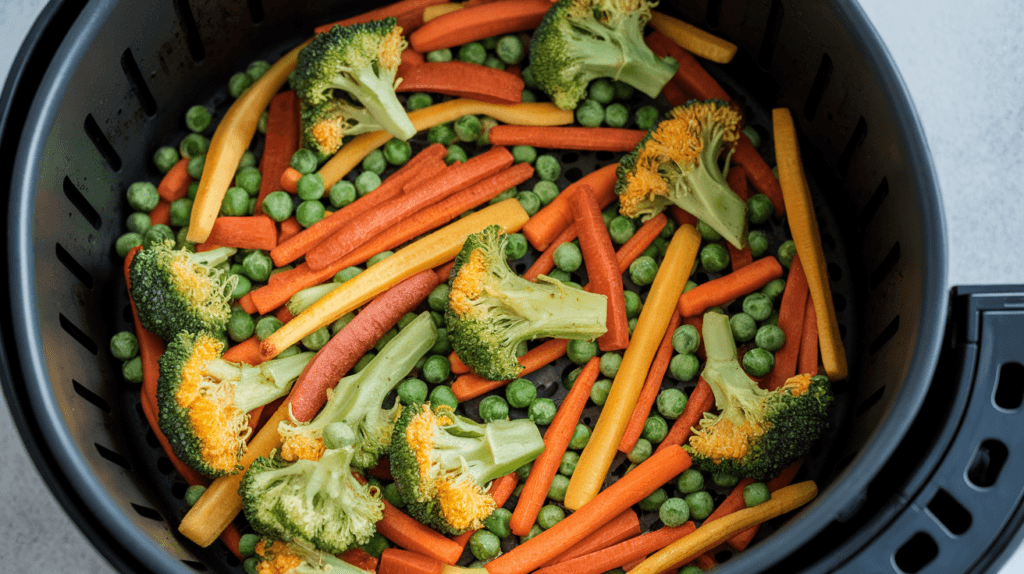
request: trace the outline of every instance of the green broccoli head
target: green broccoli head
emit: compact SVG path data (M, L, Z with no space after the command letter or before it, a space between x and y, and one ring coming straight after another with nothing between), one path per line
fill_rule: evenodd
M653 98L658 96L665 85L677 71L678 63L670 57L658 58L643 41L643 28L650 19L652 4L647 0L558 0L546 14L534 34L530 46L530 68L537 83L561 109L574 109L586 95L589 83L594 79L606 77L625 82Z
M725 176L730 158L740 134L741 115L726 102L720 100L692 101L672 109L665 118L647 134L633 151L623 157L617 169L616 191L620 202L620 212L628 217L649 219L671 205L676 205L709 225L737 248L745 246L747 226L746 202L729 187ZM719 159L724 151L725 172L719 166Z
M296 68L290 77L290 83L299 99L309 105L316 106L339 99L350 99L359 105L348 105L345 112L351 117L359 110L395 137L406 140L415 135L416 130L397 97L395 91L397 70L407 43L395 18L389 17L382 20L344 26L337 25L318 35L299 53ZM322 117L335 117L342 114L337 108L324 108L306 112ZM337 94L336 90L343 91L344 95ZM323 141L334 141L325 137Z
M292 384L315 353L308 352L266 362L257 367L225 361L221 358L223 347L221 340L206 332L195 334L183 330L172 339L159 359L159 376L157 384L158 422L175 455L189 466L207 476L214 477L237 473L241 468L239 462L245 451L246 441L251 432L248 412L287 394Z
M708 472L721 472L763 481L774 477L794 461L807 453L827 426L833 401L832 391L827 377L802 374L788 379L784 385L773 391L762 390L742 369L737 359L736 347L727 316L716 313L708 313L704 315L703 333L708 362L702 375L714 393L719 414L706 414L684 448L690 453L695 467Z
M216 266L227 261L237 250L233 248L220 248L200 253L174 249L171 241L154 244L139 251L132 260L129 273L131 299L134 303L142 326L167 342L177 333L184 330L193 331L224 332L231 313L231 295L237 282L237 276L231 275Z
M256 545L255 550L256 566L255 571L261 574L367 574L368 571L359 568L348 563L329 553L323 552L300 540L294 540L288 543L277 540L262 539Z
M451 276L446 318L449 340L458 357L480 375L491 380L515 379L523 370L516 357L516 350L521 342L544 337L585 340L595 339L606 332L607 301L605 296L586 292L542 275L536 283L519 277L508 266L505 255L508 238L499 226L494 225L468 237L455 261Z
M336 448L327 449L318 461L300 460L290 463L278 457L258 457L250 466L239 486L243 512L254 529L262 535L286 542L304 542L323 552L337 554L368 542L376 531L375 525L383 516L383 502L379 487L361 483L353 473L351 461L356 451L353 445L356 436L342 426L336 436L344 434Z
M342 423L349 427L355 437L353 465L359 468L373 467L382 454L386 453L392 441L392 433L401 405L397 402L392 408L384 409L382 405L389 394L413 369L418 360L428 352L436 340L437 331L429 312L423 312L403 329L357 374L344 378L331 392L325 405L311 421L302 424L294 420L282 421L278 428L283 440L281 455L284 460L318 460L325 448L323 437L324 431L331 424Z
M487 488L492 480L510 473L536 458L545 447L537 426L528 419L502 420L481 424L455 414L450 407L443 405L432 411L429 404L405 408L396 425L390 456L392 475L409 514L421 522L445 534L456 535L482 527L482 521L492 513L496 505Z

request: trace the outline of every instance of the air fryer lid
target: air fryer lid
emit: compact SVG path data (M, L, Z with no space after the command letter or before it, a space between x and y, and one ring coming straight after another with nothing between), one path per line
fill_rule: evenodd
M174 533L184 510L183 485L162 456L141 415L135 388L125 388L118 367L104 352L109 335L128 326L123 318L125 298L119 260L110 251L127 211L122 192L133 181L146 178L154 142L168 141L188 105L205 100L222 111L228 103L221 87L228 76L255 58L274 59L309 34L311 26L366 9L361 5L328 6L271 0L236 5L211 1L118 4L110 0L50 8L35 29L3 95L2 170L11 178L7 272L14 322L3 326L5 391L38 466L69 513L111 561L124 571L182 572L202 562L217 571L238 565L222 548L197 549ZM809 462L807 473L820 482L822 494L763 542L726 562L722 571L763 570L786 558L786 551L816 542L875 537L899 509L884 504L937 445L908 448L881 493L877 482L902 441L913 435L911 426L927 394L942 343L946 315L945 240L936 186L924 139L905 90L875 34L858 8L847 3L804 1L748 2L714 0L704 3L663 3L659 8L715 31L741 46L735 63L709 68L743 106L749 123L768 133L770 108L783 105L794 112L812 185L851 370L850 380L836 385L843 406L823 452ZM785 565L820 569L822 551L811 544ZM841 548L834 563L864 547L860 539ZM963 412L943 401L951 418ZM891 513L879 521L879 505Z

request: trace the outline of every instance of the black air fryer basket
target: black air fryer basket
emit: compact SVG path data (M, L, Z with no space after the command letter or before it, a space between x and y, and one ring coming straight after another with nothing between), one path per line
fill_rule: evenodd
M835 384L840 409L830 433L803 472L818 481L821 492L812 504L762 530L763 539L741 554L720 557L720 572L978 572L996 569L1019 542L1024 488L1024 437L1013 429L1024 402L1023 298L1013 289L947 286L946 249L939 194L923 136L903 84L865 16L853 2L813 0L666 0L658 7L736 42L741 49L733 63L708 68L743 107L748 123L769 135L771 107L787 106L794 114L817 211L850 368L849 380ZM54 2L30 33L3 93L0 172L9 186L6 296L14 320L2 322L3 384L21 434L48 484L76 523L115 566L125 572L239 572L239 561L220 543L200 549L177 534L176 525L185 512L184 484L161 451L141 412L137 387L126 384L106 348L110 335L130 327L121 263L111 249L128 212L123 190L134 181L154 178L150 160L156 145L183 135L180 119L191 104L204 103L222 112L229 105L225 79L254 59L274 60L320 25L369 8L364 3L297 0L163 0L148 2L97 0L88 3ZM593 168L596 155L562 156L567 179ZM554 393L559 375L554 369L537 382Z

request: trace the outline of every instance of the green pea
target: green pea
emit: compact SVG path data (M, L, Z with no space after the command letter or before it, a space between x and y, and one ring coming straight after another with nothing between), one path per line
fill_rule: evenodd
M332 323L330 327L331 329L332 336L335 335L349 323L354 317L354 313L351 312L344 315Z
M771 281L764 286L760 291L760 292L766 296L772 301L778 301L784 292L786 283L785 279L779 278Z
M510 260L518 260L525 256L529 248L528 242L525 236L521 233L514 233L507 235L507 241L505 250L506 258Z
M144 233L151 225L151 219L149 213L139 212L133 212L128 217L126 221L126 227L128 231L136 233L140 235Z
M743 493L744 503L747 508L753 507L765 503L771 499L771 493L766 483L762 482L755 482L744 487Z
M796 254L796 250L795 243L790 239L781 244L778 249L777 254L779 263L785 268L789 269L792 263L793 258Z
M484 422L488 422L500 420L507 420L509 417L509 406L505 399L499 395L491 395L484 398L479 404L478 409L478 413L480 417Z
M656 414L652 414L647 419L641 432L641 437L653 444L660 443L667 436L669 429L667 421L662 417Z
M433 103L433 99L431 95L427 93L412 93L406 101L406 106L409 111L413 111L431 106Z
M689 520L690 516L690 510L689 506L683 498L674 497L666 500L659 509L659 518L664 525L668 527L676 527L681 526Z
M772 300L768 295L760 292L754 292L743 298L742 305L743 312L749 315L756 321L761 321L766 319L770 316L773 309Z
M246 215L249 202L249 195L243 188L232 186L227 189L223 198L220 211L221 215L228 216L242 216Z
M134 384L138 384L142 382L142 365L140 356L136 356L122 363L122 375L126 382Z
M496 508L490 515L482 521L485 529L493 533L501 539L511 536L510 521L512 516L512 512L504 508Z
M720 241L722 237L718 231L702 220L698 220L696 227L703 241L712 242Z
M597 354L598 348L596 341L578 340L569 340L567 347L567 356L572 362L578 365L582 365L586 363Z
M328 193L328 198L333 208L338 209L352 203L356 198L357 192L354 184L347 180L340 180L332 185Z
M704 476L698 469L690 468L681 473L677 480L676 487L682 494L687 494L699 491L704 488Z
M699 359L693 353L686 353L674 355L670 361L669 370L672 377L678 380L686 382L695 378L700 371Z
M399 491L396 483L391 482L386 484L381 490L384 499L397 508L404 508L406 504Z
M175 235L173 231L168 225L162 224L154 224L142 235L142 244L144 248L147 248L158 242L173 241L175 240Z
M582 367L576 367L570 371L567 375L565 375L562 382L564 387L567 389L571 389L576 380L582 371Z
M457 161L463 163L469 160L467 154L463 148L457 144L450 144L447 149L447 153L444 161L449 165Z
M239 299L252 290L252 282L246 275L239 273L237 274L233 274L237 279L234 290L232 291L231 298L235 300Z
M630 278L635 285L643 287L652 284L658 272L658 266L653 257L645 255L642 255L632 262L628 269Z
M408 378L401 382L397 389L398 397L402 404L407 405L421 404L426 401L428 394L428 388L425 382L416 378Z
M236 342L240 342L250 338L253 334L255 329L255 323L250 315L239 306L232 308L227 326L226 333L230 340Z
M187 226L189 224L193 203L191 199L185 197L174 200L170 205L169 212L170 225L177 227Z
M361 166L363 171L369 171L379 175L383 173L387 166L387 161L383 152L379 149L373 149L362 161Z
M185 116L185 122L186 126L190 131L198 133L205 131L210 125L212 121L212 115L209 109L200 105L194 105L187 110Z
M330 333L328 327L323 327L307 335L301 339L301 344L311 351L318 351L326 345L330 339Z
M534 524L531 528L527 535L519 537L520 544L524 543L544 532L543 528L541 528L538 524ZM564 499L564 493L563 495Z
M529 216L535 215L540 209L542 205L540 198L531 191L528 190L517 193L516 198Z
M112 355L118 360L125 361L132 359L139 353L139 343L135 334L129 331L122 331L114 335L111 339L109 344Z
M631 290L627 290L624 292L626 313L628 319L634 319L639 317L643 304L638 294Z
M264 73L269 70L271 66L269 62L262 60L255 60L248 65L245 73L254 81L258 80Z
M636 110L635 115L637 127L638 129L648 131L654 128L657 123L660 116L658 109L650 105L644 105Z
M370 171L364 171L355 179L355 187L358 195L361 197L375 190L381 185L382 181L380 177L376 172Z
M257 122L257 131L265 136L267 131L267 126L269 119L269 114L267 110L264 110L261 114Z
M186 489L184 498L187 505L194 506L206 491L206 486L199 484L191 485ZM254 552L247 554L242 545L247 541L244 536L240 538L239 549L243 556L252 555ZM255 535L249 534L250 538ZM256 535L257 541L260 538Z
M384 145L383 152L384 158L390 165L399 166L403 165L408 162L412 154L411 145L407 142L397 138L393 138Z
M448 357L439 355L431 355L426 360L421 370L421 376L429 383L437 384L446 380L450 374L450 362Z
M372 360L376 357L376 351L371 350L366 353L357 361L356 365L353 366L352 371L354 373L358 373L367 367Z
M318 163L317 156L312 150L305 148L300 148L293 153L290 162L290 166L302 174L307 174L312 173L316 170Z
M678 353L696 353L700 345L700 334L694 325L684 324L679 327L673 332L672 341L673 349Z
M659 488L640 501L640 505L641 509L650 512L654 512L658 511L664 502L669 498L667 493L664 488Z
M653 449L651 442L643 438L639 438L632 449L627 455L627 459L634 464L639 464L651 456Z
M569 443L568 448L577 450L581 450L586 447L587 444L591 435L591 431L589 427L582 423L578 423L575 428Z
M747 213L748 221L752 224L761 224L767 222L773 214L774 210L772 202L766 195L758 193L750 196L747 201Z
M550 424L554 417L557 411L557 407L552 399L541 397L532 401L528 408L528 418L536 424L541 426Z
M464 62L480 64L484 64L487 58L487 50L480 42L470 42L460 47L458 53L458 59Z
M561 244L553 251L553 260L555 265L560 269L570 273L580 268L583 262L582 254L580 249L574 242L570 241Z
M685 495L684 500L689 508L690 516L697 520L704 520L709 516L713 510L713 501L711 495L705 490L699 491Z
M633 97L635 90L632 86L624 82L616 80L613 83L615 94L615 99L620 100L629 100Z
M743 135L747 136L754 148L759 148L762 140L761 136L757 129L750 125L745 125L741 131Z
M448 62L453 60L453 54L450 48L443 48L436 50L430 51L425 54L425 60L429 62Z
M255 334L261 342L278 330L284 324L278 319L271 315L266 315L257 320L255 326Z
M744 370L750 375L756 377L766 376L772 369L774 365L774 354L760 347L756 347L743 354L742 365Z
M351 279L363 271L363 269L357 266L350 266L336 273L332 281L339 283L343 283Z
M536 79L530 66L528 65L521 70L521 76L524 82L524 85L528 88L534 89L540 87L536 80Z
M728 267L730 263L730 257L727 248L718 243L709 243L701 248L700 253L700 258L701 266L707 271L711 273L716 273L722 271Z
M537 523L546 530L549 529L566 517L563 509L557 505L549 504L542 507L538 513L537 518Z
M633 236L636 230L633 220L625 216L620 215L612 219L608 226L608 232L613 242L620 245L623 244Z
M605 110L603 105L599 102L588 97L578 104L575 111L576 122L585 127L597 127L601 126L605 119Z
M298 222L303 228L307 228L323 219L326 210L322 202L314 200L302 201L295 209L295 216Z
M440 284L432 290L427 299L428 305L430 308L436 311L442 312L446 309L450 288L447 284Z
M433 388L429 395L429 402L435 410L440 406L447 406L454 409L458 406L458 400L449 386L440 385Z
M242 262L243 271L247 277L254 282L264 282L269 279L270 273L273 268L273 262L267 254L261 251L255 250L245 256Z
M715 486L726 488L730 488L738 484L740 477L732 473L722 471L718 472L715 472L711 474L712 481Z
M757 326L756 321L749 315L745 313L737 313L730 317L730 326L732 330L734 339L739 342L744 342L751 341L756 336Z
M394 254L394 251L387 250L379 253L371 257L366 263L366 267L368 268L380 262Z
M488 55L486 59L483 64L486 67L498 70L505 70L507 66L500 58L494 55Z
M148 213L152 211L158 203L160 198L156 186L149 182L141 181L133 183L127 188L126 193L128 204L135 211Z
M481 132L479 137L476 141L477 144L481 146L486 146L490 145L489 136L490 129L500 124L497 120L488 116L481 116L480 120L481 122Z
M180 155L177 149L172 146L161 146L153 153L153 162L158 171L162 174L166 174L180 159Z
M234 74L229 78L228 85L229 93L231 97L236 99L253 83L253 79L249 75L244 72L239 72Z
M580 456L577 452L568 449L563 455L561 462L560 461L558 472L563 475L571 477L574 472L579 460Z
M682 414L688 401L687 397L682 390L675 388L666 388L659 393L656 399L656 407L661 416L670 420L675 420Z
M516 473L521 482L525 482L529 475L532 468L532 462L529 462L516 469Z
M525 56L526 49L522 41L518 35L510 34L501 37L494 48L498 58L503 62L509 65L515 65L520 63Z
M514 408L527 408L537 397L537 391L536 387L530 380L522 378L518 378L509 383L506 387L505 392L505 396L509 405Z
M533 164L538 155L535 147L528 145L517 145L512 147L511 152L515 163L524 163Z
M292 215L293 209L293 199L287 192L278 190L270 193L264 198L262 205L262 212L276 222L280 223L286 220Z
M453 129L458 139L463 142L475 142L480 136L482 125L480 120L476 115L467 114L457 119L453 124Z
M547 205L559 195L560 191L557 185L553 182L541 180L534 185L533 192L537 195L540 200L542 205Z
M569 478L561 474L556 474L552 479L552 481L548 491L548 498L560 502L564 501L566 492L569 484Z
M613 381L609 379L600 379L595 382L591 388L590 399L598 406L603 406L606 401Z
M593 100L603 105L607 105L613 101L615 97L615 90L612 79L604 78L598 78L591 82L588 89L588 97Z
M629 120L629 111L627 107L621 103L616 102L608 105L605 109L605 116L604 120L606 125L615 128L624 128Z
M494 204L509 199L516 198L518 194L517 188L512 188L501 193L490 200L489 200L488 204Z
M258 168L251 166L246 166L241 168L236 172L235 179L235 186L243 188L251 196L256 196L259 192L262 181L262 177Z
M300 200L309 201L321 200L325 192L324 182L322 177L319 173L303 174L296 183L296 192Z
M614 352L607 352L602 355L599 364L599 370L602 375L608 378L614 378L618 371L622 361L622 355Z
M178 150L182 157L192 159L203 155L208 151L210 144L210 139L200 134L190 133L183 138L179 143ZM198 171L194 170L191 160L187 165L187 171L193 179L197 179L201 176L203 163L201 162L197 165ZM200 175L193 175L197 173Z
M532 103L538 101L536 96L533 91L524 88L521 93L521 102L526 103Z
M538 178L545 181L555 181L561 176L561 166L558 161L553 155L545 154L538 156L534 163L535 173Z

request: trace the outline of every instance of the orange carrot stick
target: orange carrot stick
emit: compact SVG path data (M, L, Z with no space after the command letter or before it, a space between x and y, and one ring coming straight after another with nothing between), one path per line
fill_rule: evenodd
M699 100L720 99L731 103L732 99L720 85L701 65L693 55L679 47L671 40L659 32L654 31L645 38L646 43L658 57L672 56L680 63L673 80L681 89Z
M205 244L246 249L272 250L277 244L278 231L274 221L265 215L256 215L252 216L221 216L216 219ZM203 250L197 247L197 251Z
M280 189L281 176L290 165L291 159L300 146L299 102L293 90L286 90L277 94L272 98L268 107L267 125L264 141L264 150L260 159L261 182L254 210L255 215L262 214L262 202L267 195Z
M377 571L378 565L378 560L361 548L356 547L347 550L337 556L342 560L356 567L369 572L373 572Z
M772 170L745 134L741 135L731 159L735 163L744 167L748 180L758 192L764 194L771 200L774 211L774 216L779 217L786 214L786 206L784 201L781 187Z
M682 445L686 443L692 433L692 429L698 425L705 412L713 411L715 404L714 395L708 383L701 376L697 385L688 398L688 401L681 416L676 419L665 438L657 447L656 452L673 445Z
M674 205L669 208L669 211L674 221L680 226L688 224L696 226L697 222L697 218L691 214Z
M406 193L416 188L433 179L440 173L448 167L444 160L444 156L433 156L424 162L418 173L402 186L402 193ZM384 202L382 198L377 204ZM461 162L453 162L453 166L456 163L462 164Z
M425 53L435 50L454 47L496 36L536 29L551 6L549 0L506 0L487 4L469 7L440 16L424 24L409 36L409 44L418 52Z
M599 574L628 564L666 546L684 536L696 530L694 523L690 521L681 526L673 527L665 527L624 541L593 553L578 557L572 560L537 570L535 574Z
M667 217L661 213L648 220L624 243L620 247L616 253L616 257L620 274L627 271L630 264L646 250L660 234L667 224Z
M315 33L319 34L328 30L335 25L348 26L357 23L364 23L374 20L379 20L389 17L395 17L398 25L402 27L405 34L409 34L423 24L423 10L429 6L445 3L448 0L401 0L401 1L351 17L314 28Z
M304 175L293 167L290 166L285 168L281 175L279 182L280 189L292 194L297 194L297 182Z
M405 78L414 67L421 65L426 62L423 55L410 48L405 48L401 54L401 60L396 75L399 78Z
M464 363L462 361L458 356L456 352L452 351L449 355L450 368L452 373L458 375L469 373L472 369Z
M523 145L553 149L585 150L619 152L629 152L635 149L647 132L643 130L602 127L527 126L499 125L491 129L488 135L491 144L508 146Z
M808 293L808 297L805 307L805 313L803 321L803 331L798 362L798 373L804 373L817 374L819 368L818 359L818 339L817 324L813 304Z
M517 360L524 368L519 377L535 371L565 355L567 348L568 341L563 339L551 339L531 349ZM457 399L461 402L479 396L509 383L509 380L493 381L484 378L473 372L469 372L456 378L451 387Z
M182 158L171 167L161 180L157 188L160 198L167 202L171 202L186 197L188 188L193 180L189 175L187 169L189 158Z
M402 80L395 90L398 93L421 92L442 94L500 104L519 103L525 86L523 80L515 75L480 64L457 61L447 62L426 62L408 69L400 76ZM504 145L498 144L491 140L493 145Z
M641 434L649 414L661 389L662 382L672 357L674 350L672 346L672 336L682 322L679 313L675 310L653 360L645 382L617 450L627 454L633 449Z
M170 221L170 202L161 199L157 204L157 205L150 213L151 226L159 224L169 225Z
M436 559L419 553L397 548L388 548L383 551L376 574L442 574L444 567L444 563Z
M558 469L578 422L583 409L589 398L591 389L598 376L600 361L598 357L593 357L585 364L569 392L561 403L544 436L544 450L534 461L509 523L512 533L524 537L536 522L537 516L544 504L553 478L558 473Z
M702 284L683 294L679 299L678 308L681 314L685 317L700 315L707 309L714 306L721 305L761 288L772 280L782 276L783 270L775 257L768 256L740 269Z
M259 340L254 334L253 336L228 348L222 356L223 360L238 363L244 363L255 366L261 364L262 360L259 354Z
M523 228L522 232L534 248L542 251L568 227L573 221L569 198L574 190L580 185L589 185L593 190L599 205L603 210L617 198L614 190L616 179L616 171L618 163L600 168L587 175L568 187L552 201L534 215L530 219Z
M785 336L784 344L775 354L774 365L764 385L767 390L774 390L782 386L786 380L796 374L805 315L805 309L809 291L807 281L799 255L794 255L780 305L778 323Z
M383 518L376 524L377 532L400 547L438 560L445 564L454 565L463 552L463 547L456 542L444 536L419 522L395 507L385 500L384 505Z
M591 535L564 553L556 557L545 565L552 565L594 552L640 534L641 530L639 519L635 511L629 509L602 526Z
M240 307L247 313L251 315L258 312L257 308L253 302L252 296L252 292L250 291L237 300Z
M277 243L278 246L287 241L299 233L305 228L300 224L295 216L292 216L280 223L279 228Z
M554 252L561 244L573 241L577 238L576 228L575 224L571 224L537 257L532 265L522 276L523 278L534 282L538 276L550 273L555 267L554 258Z
M726 179L728 185L741 199L747 200L749 196L745 169L739 165L735 165L729 169ZM736 270L750 264L753 260L749 245L745 245L742 249L738 249L730 243L726 243L729 250L732 270Z
M596 199L591 188L587 185L581 185L575 189L570 201L576 229L579 236L581 249L589 280L589 291L607 296L606 333L597 339L601 351L605 352L625 349L629 344L629 331L622 279L613 245Z

